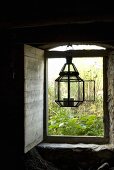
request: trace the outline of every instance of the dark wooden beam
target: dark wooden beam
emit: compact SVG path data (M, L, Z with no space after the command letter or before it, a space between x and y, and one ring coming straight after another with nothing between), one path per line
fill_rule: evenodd
M99 57L108 56L109 51L107 50L70 50L71 56L71 57L75 58L76 57ZM66 58L67 52L65 51L48 51L46 52L45 53L45 57L48 58Z
M69 24L53 26L38 27L34 27L21 29L14 29L9 31L9 36L12 42L23 43L33 44L37 44L44 43L44 44L49 43L60 43L67 42L65 43L72 42L74 43L79 42L95 42L99 43L104 42L110 42L114 41L114 23L108 23L96 22L96 23L89 24L91 23L85 24Z
M104 7L104 1L102 5L96 3L95 5L86 3L84 5L84 2L82 3L77 2L76 5L72 5L69 2L68 7L63 6L59 4L54 5L51 3L50 5L43 2L44 3L39 2L39 1L34 3L34 2L21 3L13 2L13 5L10 0L9 4L7 1L7 6L5 2L3 6L1 3L0 10L0 27L3 28L17 28L34 27L41 26L58 25L65 24L84 23L103 22L113 22L114 20L114 14L113 5L107 3Z

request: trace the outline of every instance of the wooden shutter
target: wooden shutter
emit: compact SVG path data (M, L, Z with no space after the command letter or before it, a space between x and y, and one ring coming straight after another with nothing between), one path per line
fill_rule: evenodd
M25 103L24 118L24 123L25 133L24 131L25 137L25 153L27 152L43 140L43 110L44 86L44 51L40 49L38 49L29 45L24 45L24 85L25 83L24 88Z

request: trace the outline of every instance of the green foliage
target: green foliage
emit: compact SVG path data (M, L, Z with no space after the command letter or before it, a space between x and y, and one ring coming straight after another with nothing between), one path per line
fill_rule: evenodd
M79 136L83 135L90 136L102 136L103 134L103 126L102 117L98 117L97 115L93 114L91 115L84 113L80 115L81 114L76 114L75 116L67 111L63 109L60 109L57 113L50 117L49 124L48 134L51 135L66 135Z
M91 66L93 67L89 67L87 71L85 72L82 70L78 71L80 72L82 76L81 77L85 79L94 79L96 83L96 97L95 102L85 102L77 108L73 107L72 108L60 107L55 103L54 89L54 85L53 83L51 84L50 82L48 89L48 134L51 135L61 135L80 136L103 136L104 131L103 118L103 98L102 91L103 87L102 67L98 68L95 68L95 66Z
M91 104L89 103L82 104L79 108L71 108L59 107L54 101L54 96L50 94L53 94L52 89L53 89L50 85L49 92L50 98L52 98L52 100L49 100L49 108L48 112L49 117L48 126L48 134L51 135L61 135L80 136L103 136L103 118L101 112L102 114L102 108L100 104L100 99L98 99L96 100L96 104L92 103ZM52 101L53 99L53 103Z

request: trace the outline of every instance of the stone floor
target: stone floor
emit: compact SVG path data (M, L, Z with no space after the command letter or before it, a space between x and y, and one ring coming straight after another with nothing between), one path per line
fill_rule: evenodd
M108 163L109 165L109 167L113 167L114 157L114 146L112 145L105 145L87 144L81 144L83 143L77 144L69 144L45 143L40 143L36 148L39 153L42 157L44 159L47 161L51 162L58 168L62 170L65 170L70 169L68 170L78 169L89 170L96 169L104 163Z
M25 170L114 170L114 149L112 145L105 145L85 144L81 144L83 143L77 144L69 144L45 143L41 143L35 147L25 154L24 156Z

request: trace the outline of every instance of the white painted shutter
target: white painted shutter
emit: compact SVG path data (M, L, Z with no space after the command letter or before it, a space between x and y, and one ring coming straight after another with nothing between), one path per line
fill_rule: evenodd
M25 105L24 117L25 117L24 121L25 135L25 153L27 152L43 140L43 107L44 89L44 51L40 49L33 47L29 45L24 45L24 72L25 76L24 79L25 83L24 87Z

